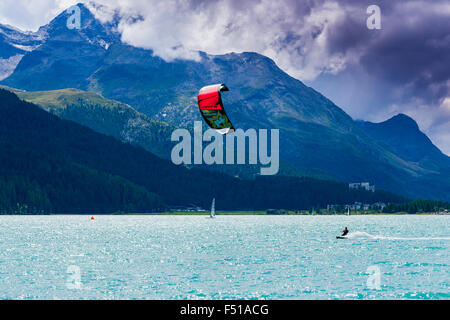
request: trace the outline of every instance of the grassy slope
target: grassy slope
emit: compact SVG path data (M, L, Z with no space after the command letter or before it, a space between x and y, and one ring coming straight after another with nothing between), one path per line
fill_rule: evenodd
M128 105L123 103L105 98L95 93L83 91L71 88L58 90L29 92L15 89L7 88L17 94L20 98L38 105L61 118L74 121L78 123L86 126L100 133L112 136L122 141L141 146L147 150L161 157L166 158L170 155L170 135L173 128L164 123L152 120L145 115L136 111L135 109Z

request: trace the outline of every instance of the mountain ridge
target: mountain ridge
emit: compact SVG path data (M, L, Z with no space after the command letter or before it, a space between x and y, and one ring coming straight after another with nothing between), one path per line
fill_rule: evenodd
M450 168L450 157L446 156L439 148L435 146L429 138L420 129L417 123L414 119L403 113L400 113L384 121L376 123L365 121L357 121L358 125L367 133L372 137L383 143L391 148L397 153L407 160L417 162L424 158L429 157L440 160L447 161Z

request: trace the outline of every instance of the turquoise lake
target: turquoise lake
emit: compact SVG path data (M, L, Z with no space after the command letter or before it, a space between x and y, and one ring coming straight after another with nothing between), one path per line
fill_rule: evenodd
M93 222L89 216L0 216L0 299L450 299L450 216L217 216L214 220L204 216L108 216L96 215ZM346 225L350 231L349 239L337 240L336 236Z

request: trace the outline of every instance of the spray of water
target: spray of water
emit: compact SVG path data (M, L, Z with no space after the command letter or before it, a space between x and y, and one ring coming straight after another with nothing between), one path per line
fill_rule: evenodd
M358 231L354 231L356 232L351 232L344 238L351 239L362 239L367 238L365 239L386 240L413 240L411 241L420 240L450 240L450 237L396 237L380 235L374 235L364 232Z

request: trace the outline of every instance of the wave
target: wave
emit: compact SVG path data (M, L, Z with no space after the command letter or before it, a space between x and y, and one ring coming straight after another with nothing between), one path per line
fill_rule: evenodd
M374 235L364 232L358 231L354 231L356 232L351 232L344 238L350 239L354 239L363 238L379 240L413 240L411 241L418 240L450 240L450 237L396 237L380 235Z

